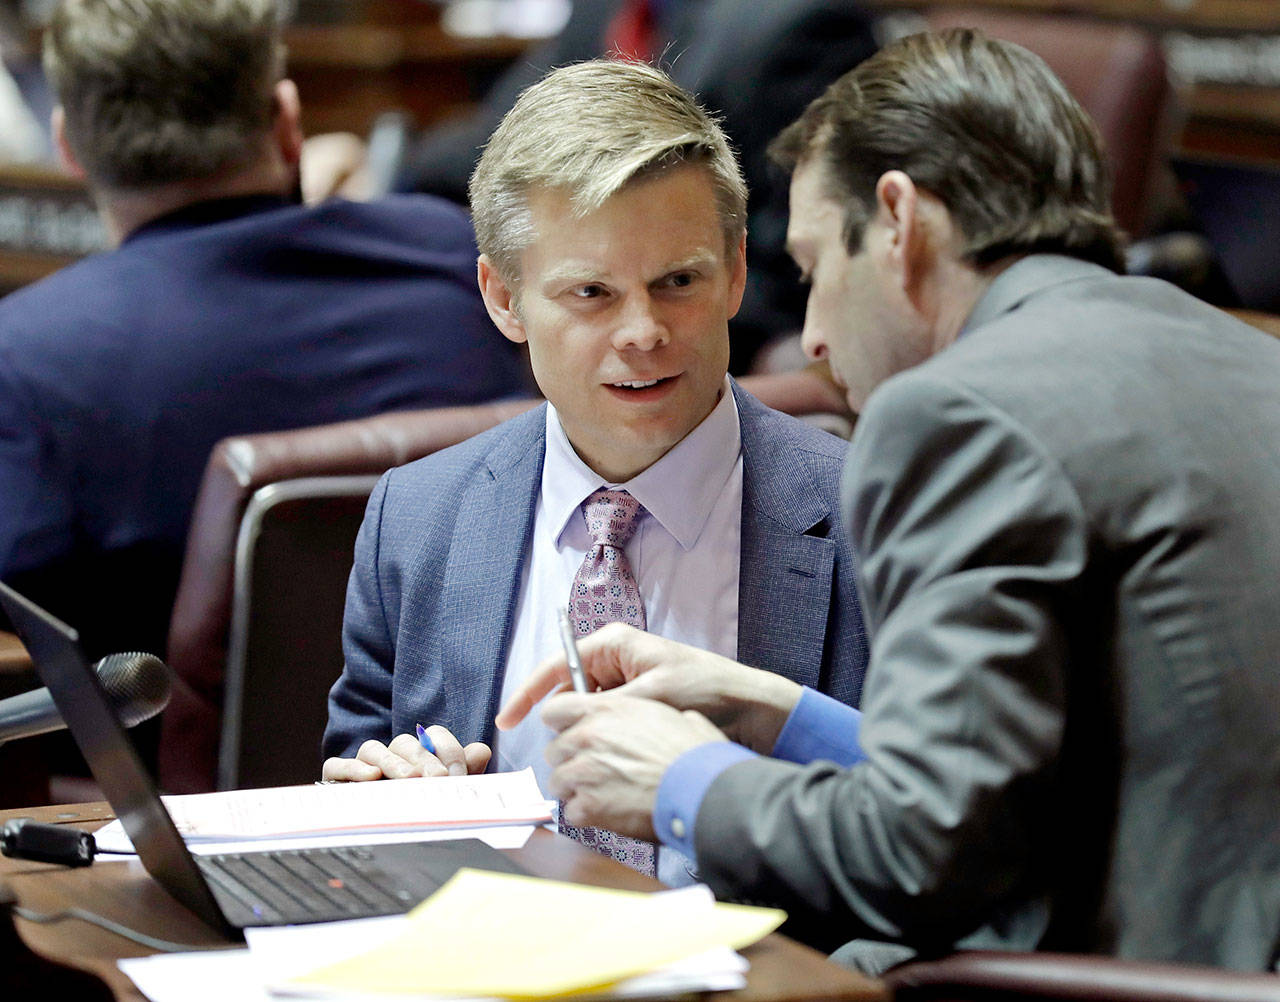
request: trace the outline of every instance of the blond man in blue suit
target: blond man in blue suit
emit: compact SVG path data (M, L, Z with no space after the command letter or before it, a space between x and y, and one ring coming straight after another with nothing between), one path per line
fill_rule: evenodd
M549 404L452 449L389 473L374 492L357 546L347 605L344 672L331 693L325 778L344 781L546 765L541 753L550 735L538 720L496 742L493 719L499 705L558 644L556 614L590 543L579 504L599 487L626 489L645 509L627 549L652 632L720 651L857 704L867 648L837 506L842 441L762 406L728 379L728 323L741 302L745 280L745 186L722 132L688 94L648 66L599 61L556 70L523 95L493 136L470 187L480 254L477 277L491 317L508 339L528 345L532 367ZM426 753L413 733L416 723L428 725L436 754ZM674 853L658 875L676 882L686 875Z

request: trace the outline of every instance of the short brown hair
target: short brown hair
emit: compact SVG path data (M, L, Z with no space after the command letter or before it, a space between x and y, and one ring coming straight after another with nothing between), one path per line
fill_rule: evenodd
M770 156L789 171L814 157L824 164L831 197L845 205L844 238L850 254L859 250L878 179L888 170L900 170L944 203L965 239L964 256L979 267L1015 253L1056 252L1094 261L1122 271L1121 238L1110 212L1110 182L1097 129L1091 119L1039 57L1018 46L965 28L909 36L892 43L831 85L770 147Z
M66 135L74 153L95 184L114 189L135 189L208 176L255 153L269 131L274 115L274 88L284 71L277 0L63 0L54 14L45 37L45 68L65 113Z
M559 189L568 193L574 213L585 216L631 181L685 163L704 165L712 178L720 222L728 245L736 244L745 231L747 190L735 157L719 124L686 92L661 71L643 63L599 59L554 69L522 94L490 138L470 181L470 201L478 248L491 259L507 284L519 283L518 258L532 237L527 200L531 188Z

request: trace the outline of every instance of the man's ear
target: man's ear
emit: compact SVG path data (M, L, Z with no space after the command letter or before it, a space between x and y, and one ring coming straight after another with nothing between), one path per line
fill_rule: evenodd
M521 344L527 342L527 335L523 321L519 313L517 297L487 255L481 254L477 260L477 280L481 294L490 317L504 336L514 343Z
M275 115L272 128L274 142L286 165L290 167L297 167L301 158L304 138L301 123L300 99L296 85L292 80L284 79L277 82L274 91Z
M730 281L728 307L728 316L731 320L738 313L744 296L747 272L746 255L746 233L744 232L732 254L729 261L730 271Z
M931 253L935 252L921 208L921 193L909 176L902 171L892 170L880 176L876 186L876 220L881 226L887 264L897 276L899 284L912 299L932 266Z
M60 164L66 172L81 181L86 179L87 173L76 157L68 140L66 133L65 110L61 105L56 105L53 110L51 116L51 131Z

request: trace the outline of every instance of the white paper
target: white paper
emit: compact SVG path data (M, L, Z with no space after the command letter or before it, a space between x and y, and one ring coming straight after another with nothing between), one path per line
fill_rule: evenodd
M211 838L219 840L301 836L361 832L365 833L539 823L550 819L552 806L539 790L531 768L516 772L361 783L318 784L163 797L163 801L177 828L189 840Z
M466 838L475 838L496 849L518 849L524 846L537 826L514 825L471 829L453 829L442 831L414 831L377 834L364 833L240 841L188 841L188 849L195 855L319 848L436 841ZM95 842L100 850L110 850L115 853L133 853L133 846L121 823L116 819L94 832Z
M366 950L399 933L407 919L400 915L343 922L245 930L249 948L157 955L119 960L119 967L152 1002L279 1002L280 997L269 992L266 985L313 968L318 954L334 961ZM728 948L682 960L665 968L623 982L603 997L610 998L745 988L747 960ZM337 1002L400 1002L404 997L328 993L292 996ZM481 999L447 1000L437 996L413 996L413 1002L494 1002Z
M233 999L237 1002L270 1002L272 996L267 992L247 949L226 950L163 954L119 960L117 965L130 978L141 993L154 1002L226 1002Z
M341 841L318 844L371 844L385 837L413 833L411 838L391 838L386 841L416 841L425 833L512 825L526 827L551 820L554 803L545 799L530 768L517 772L362 783L320 784L162 797L163 803L181 834L193 848L200 842L217 842L222 852L232 843L261 840L256 848L275 847L276 840L289 839L288 845L301 845L299 840L343 836ZM118 821L102 828L96 836L100 848L128 851L132 848ZM528 839L527 831L518 844Z

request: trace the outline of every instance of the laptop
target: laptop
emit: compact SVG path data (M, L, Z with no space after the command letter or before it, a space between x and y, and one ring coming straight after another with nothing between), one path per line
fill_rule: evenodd
M516 873L527 872L492 847L477 839L272 851L250 851L207 856L192 854L176 828L96 674L80 648L77 632L0 582L0 600L109 803L128 834L146 870L170 894L212 927L236 939L245 927L306 923L404 913L436 890L462 866Z
M1273 236L1280 228L1280 167L1240 160L1173 157L1170 161L1181 191L1215 253L1223 271L1243 307L1270 312L1280 312L1280 248Z

